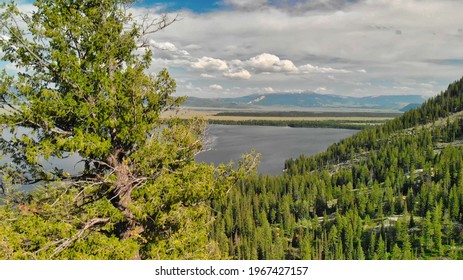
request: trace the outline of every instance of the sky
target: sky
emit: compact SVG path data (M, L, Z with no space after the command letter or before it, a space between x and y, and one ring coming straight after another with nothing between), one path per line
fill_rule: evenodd
M463 1L457 0L206 0L200 1L142 0L133 7L134 14L146 14L155 18L167 13L171 18L176 16L179 20L148 38L154 55L150 72L156 72L166 67L177 82L177 95L204 97L234 97L252 94L266 94L284 92L310 92L354 96L365 96L414 94L431 97L446 89L448 84L463 77L463 21L461 17Z

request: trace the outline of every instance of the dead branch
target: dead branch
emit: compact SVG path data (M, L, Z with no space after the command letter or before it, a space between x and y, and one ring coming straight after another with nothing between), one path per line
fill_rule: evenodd
M55 249L50 257L51 258L60 253L70 246L71 246L73 242L77 241L87 230L99 224L106 223L110 221L110 219L108 218L95 218L88 221L84 224L83 228L78 231L75 235L70 238L68 238L62 239L62 243L56 248ZM54 242L54 244L60 243L58 242Z
M155 33L169 26L175 22L180 20L179 18L179 14L176 14L174 18L171 19L168 14L164 14L159 18L149 19L149 15L143 15L142 22L139 26L140 30L140 45L137 46L140 48L149 47L150 45L148 41L147 35Z

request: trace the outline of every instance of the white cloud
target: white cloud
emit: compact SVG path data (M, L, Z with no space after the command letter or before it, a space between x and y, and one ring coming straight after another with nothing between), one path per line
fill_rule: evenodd
M298 70L292 61L288 60L281 60L278 56L271 54L267 53L263 53L249 59L246 64L253 68L257 72L297 72Z
M177 66L184 67L190 64L192 59L191 55L186 50L180 49L174 44L168 41L159 42L153 40L149 40L149 45L154 48L155 48L153 60L153 64L159 67L164 67L168 68L171 66ZM143 51L141 48L139 51Z
M315 66L310 64L306 64L299 67L299 70L304 73L350 73L350 71L343 69L336 69L328 67L323 67Z
M200 76L204 78L215 78L215 76L213 75L208 74L204 73L203 72Z
M223 76L226 77L234 79L242 79L246 80L251 78L251 74L247 70L243 69L240 70L227 72L223 73Z
M178 50L176 46L172 43L168 42L157 42L153 40L150 40L149 43L152 46L159 49L174 52Z
M157 42L170 42L178 49L187 50L190 56L183 56L177 52L159 51L154 53L155 57L165 58L165 64L172 63L183 68L171 74L192 80L201 73L214 74L217 82L227 88L238 86L243 89L254 88L257 92L267 86L283 91L291 88L310 89L322 88L329 83L331 92L337 94L395 94L394 87L408 81L416 83L408 86L418 95L425 91L419 84L431 80L438 81L433 90L435 94L459 77L463 71L463 51L461 13L463 1L440 0L296 0L267 1L243 0L221 0L233 9L221 9L205 13L182 12L182 19L152 37ZM252 77L230 81L230 73L236 73L245 69ZM436 63L440 61L456 61L456 63ZM318 75L286 75L312 73ZM396 30L402 31L401 36L396 35ZM268 75L254 75L254 73L268 73ZM203 58L221 58L216 61ZM432 95L431 91L426 91L426 95ZM206 84L203 90L210 90ZM446 17L435 17L440 14Z
M209 86L210 89L215 90L223 90L223 87L221 85L215 84L213 84Z
M204 57L200 58L195 62L191 63L191 67L195 69L198 69L208 71L224 71L228 70L228 66L226 62L223 60L204 56Z
M325 93L329 90L325 87L319 87L314 91L317 93Z
M272 93L276 91L271 87L265 87L260 91L267 93Z

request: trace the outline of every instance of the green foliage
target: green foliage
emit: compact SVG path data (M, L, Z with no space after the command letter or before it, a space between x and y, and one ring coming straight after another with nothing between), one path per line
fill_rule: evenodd
M238 244L258 244L258 258L311 259L462 259L463 237L461 233L463 206L463 135L461 113L463 106L463 79L450 85L446 92L428 101L424 105L382 125L368 128L329 147L326 152L310 157L303 156L287 161L284 174L279 176L254 176L243 181L239 188L235 188L224 203L213 203L212 207L219 210L222 216L221 221L230 221L223 229L228 239L229 249L227 257L238 259L246 258L252 247L240 247L239 251L235 249ZM227 243L221 236L221 243Z
M0 4L0 44L3 60L13 63L20 71L15 75L3 71L0 76L0 102L6 113L0 115L0 126L4 129L0 143L1 153L9 158L0 168L1 198L0 259L52 259L213 258L221 255L217 245L208 239L209 226L215 217L208 205L210 201L220 199L234 184L254 167L257 161L253 154L245 156L241 165L235 170L231 164L217 167L194 163L194 157L202 148L201 138L206 124L198 119L186 121L161 118L162 113L178 106L185 98L172 96L177 85L165 69L155 75L147 75L152 59L152 53L144 42L144 36L167 26L175 20L163 17L146 26L139 25L131 14L126 12L131 0L58 0L37 0L32 14L22 13L13 2ZM43 161L66 157L77 154L85 165L83 172L72 174L58 168L47 168ZM14 192L15 187L34 184L31 192Z
M461 227L463 212L463 125L460 115L463 108L463 79L450 85L446 91L400 117L379 126L370 127L332 146L319 155L288 160L282 176L244 176L257 164L254 155L246 155L237 170L230 165L212 166L194 163L194 155L202 149L201 138L206 124L200 120L162 119L161 113L179 105L183 99L172 97L176 84L165 70L154 76L147 75L146 71L151 62L151 51L142 48L144 31L161 29L171 22L164 17L154 26L143 27L136 24L123 8L132 1L114 0L90 1L44 0L35 2L37 10L30 15L21 13L13 3L0 5L2 59L15 63L20 70L14 77L4 70L0 77L0 101L6 113L0 116L2 135L0 146L8 162L1 165L0 259L128 259L132 258L165 259L225 258L238 259L462 259L463 238ZM86 168L79 174L69 174L63 170L46 168L43 160L66 157L78 153ZM34 191L18 192L18 187L33 183Z

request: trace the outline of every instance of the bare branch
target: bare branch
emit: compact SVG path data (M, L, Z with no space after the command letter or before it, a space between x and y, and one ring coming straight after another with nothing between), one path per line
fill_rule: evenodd
M165 14L164 14L159 18L149 19L148 15L144 15L142 21L142 22L139 27L141 31L140 39L141 43L138 47L138 48L149 47L148 38L147 40L147 35L155 33L169 26L175 22L181 20L179 17L179 13L178 15L177 13L173 19L169 18L169 15Z
M179 15L178 14L172 19L170 19L168 15L164 14L165 15L162 15L160 19L153 19L150 24L147 25L143 27L142 32L142 36L144 36L150 34L155 33L167 27L180 19L178 19Z
M50 257L51 258L60 253L70 246L71 246L73 242L77 241L87 230L99 224L106 223L110 221L110 219L108 218L95 218L88 221L84 224L83 228L78 231L75 235L70 238L62 239L62 243L56 248L55 249ZM54 242L54 244L60 243L58 242Z

